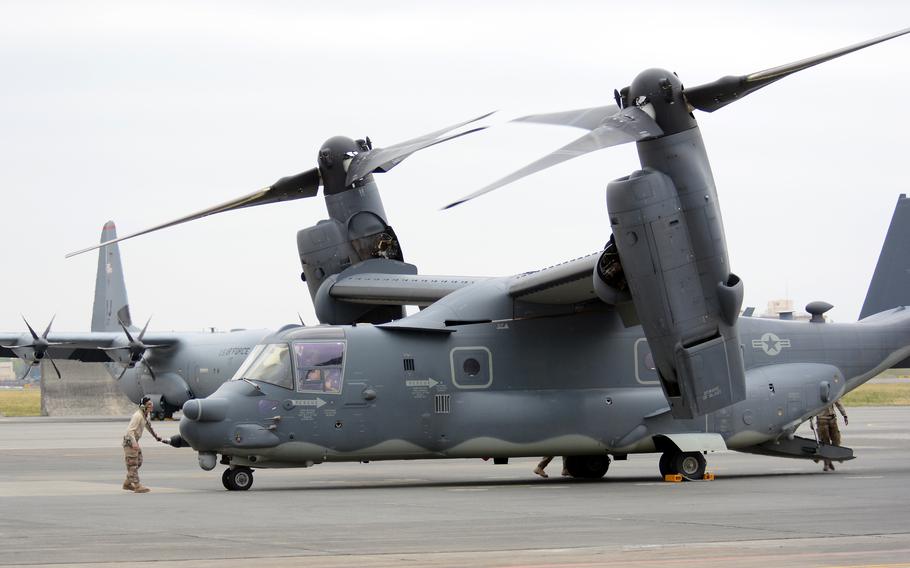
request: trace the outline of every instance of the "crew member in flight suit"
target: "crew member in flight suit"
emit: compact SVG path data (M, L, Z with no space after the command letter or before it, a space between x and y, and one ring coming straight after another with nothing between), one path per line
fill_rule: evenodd
M835 401L834 403L826 407L816 416L817 432L819 440L822 443L840 446L841 441L841 437L837 421L837 416L835 412L835 407L843 416L845 427L848 423L848 418L844 408L840 401ZM831 460L825 458L823 471L833 471L835 469Z
M164 442L153 430L148 420L148 416L153 408L153 404L149 396L142 396L139 407L130 420L128 428L122 442L127 472L127 477L123 484L123 489L140 493L146 493L150 490L139 482L138 470L143 462L142 450L139 444L139 439L142 435L144 428L147 427L152 436L159 442Z

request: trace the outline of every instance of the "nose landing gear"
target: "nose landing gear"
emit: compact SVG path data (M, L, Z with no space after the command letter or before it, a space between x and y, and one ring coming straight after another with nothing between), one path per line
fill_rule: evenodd
M222 482L225 488L231 491L244 491L250 489L253 483L253 470L245 466L237 466L226 469L222 476Z

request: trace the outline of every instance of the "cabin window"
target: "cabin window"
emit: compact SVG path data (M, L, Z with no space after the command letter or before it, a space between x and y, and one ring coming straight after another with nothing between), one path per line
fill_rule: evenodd
M293 389L293 379L288 344L270 344L257 346L235 375L234 380L246 379L268 383L289 389Z
M329 394L339 394L342 389L344 354L345 346L344 342L301 342L292 344L297 373L297 392L317 392Z
M453 382L457 387L465 389L476 389L489 387L492 383L492 361L491 352L485 347L464 347L451 350L450 359Z
M635 360L635 378L638 383L643 384L659 384L659 379L653 355L645 338L639 338L635 341L633 349Z

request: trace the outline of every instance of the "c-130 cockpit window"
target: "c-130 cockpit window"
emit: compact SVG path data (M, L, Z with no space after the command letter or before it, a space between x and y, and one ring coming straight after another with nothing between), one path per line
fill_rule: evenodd
M303 392L320 392L332 394L340 393L342 386L344 351L345 346L344 342L296 342L292 344L294 352L297 374L297 390Z
M289 389L293 389L293 378L288 344L273 344L257 345L235 374L233 380L247 379L268 383Z

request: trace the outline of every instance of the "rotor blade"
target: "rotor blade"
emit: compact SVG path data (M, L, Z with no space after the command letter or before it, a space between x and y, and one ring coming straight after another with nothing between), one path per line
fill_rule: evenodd
M148 328L151 319L151 315L147 321L147 322L143 328L138 336L137 340L141 343L144 336Z
M24 316L21 316L26 325L34 340L38 340L40 338L39 337L35 331L30 325L27 321Z
M117 377L117 381L120 381L123 377L127 371L130 367L126 366L124 366L124 368L120 375Z
M33 365L31 361L27 366L26 364L26 369L22 376L18 378L19 381L23 381L27 377L30 372Z
M133 344L134 340L129 331L127 327L119 317L118 318L118 322L123 330L129 342Z
M146 358L141 358L141 362L145 367L148 371L154 381L156 378L155 374L152 368L149 364L145 359Z
M50 358L48 358L48 359L52 365L58 377L58 379L62 379L62 376L59 369L56 364L54 360Z
M791 74L870 46L910 33L910 27L905 29L836 50L783 65L746 75L723 77L713 82L686 89L684 91L685 96L690 105L697 109L708 112L712 112Z
M608 105L606 106L581 109L550 113L529 115L512 120L511 122L526 122L559 125L570 126L581 128L588 130L594 130L604 122L604 120L616 114L620 109L615 105Z
M373 172L387 172L410 155L422 149L472 133L485 129L487 127L480 127L441 138L439 136L453 130L485 118L494 113L490 112L476 118L459 123L404 142L383 148L378 148L357 154L351 161L348 169L345 184L349 185Z
M314 168L299 174L282 178L269 187L192 214L134 233L77 251L66 254L67 258L87 252L115 243L152 232L215 214L243 208L316 196L320 181L318 168Z
M628 107L607 118L602 125L567 145L551 153L515 172L469 195L442 208L448 209L539 171L568 160L597 150L629 142L637 141L661 135L662 131L655 121L644 111L636 107Z
M42 336L43 339L46 339L49 333L54 320L56 316L55 314L51 319L47 327Z

